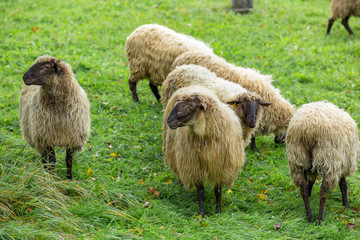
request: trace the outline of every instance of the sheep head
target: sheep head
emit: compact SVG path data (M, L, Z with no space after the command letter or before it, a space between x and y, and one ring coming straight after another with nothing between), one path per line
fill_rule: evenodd
M207 107L207 104L202 97L198 96L195 95L185 99L179 100L171 112L167 120L167 124L171 129L175 129L179 127L187 126L191 125L191 124L198 114L202 111L206 111Z
M255 99L246 97L240 97L236 99L226 103L232 105L233 105L237 114L250 128L254 128L256 125L257 117L259 112L260 106L268 106L272 104L272 103L267 102L258 98L259 99Z
M62 69L60 65L60 60L59 60L55 58L48 59L50 60L35 63L23 76L23 80L26 85L39 85L43 86L48 85L48 80L52 78L50 77L54 75L60 74L62 73Z

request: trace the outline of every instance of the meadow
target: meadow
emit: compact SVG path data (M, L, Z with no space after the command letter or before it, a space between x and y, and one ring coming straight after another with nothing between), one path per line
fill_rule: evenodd
M326 0L260 0L254 1L254 11L250 14L241 15L230 12L231 1L215 0L161 0L98 0L46 1L2 0L0 4L0 148L0 239L238 239L360 239L360 171L347 179L350 210L343 209L339 187L330 193L326 203L324 223L320 226L307 222L304 205L298 189L292 184L287 163L285 145L275 146L272 135L257 138L258 154L246 148L246 164L232 188L223 188L222 214L215 214L215 199L212 186L206 186L205 217L202 222L199 217L196 190L187 191L178 184L176 177L163 162L162 149L162 108L150 91L147 80L138 83L139 104L133 103L128 86L129 71L124 48L126 37L138 26L149 23L157 23L202 40L210 45L218 55L237 65L258 69L261 73L273 75L273 84L280 89L284 97L297 106L314 101L327 100L345 109L359 124L360 120L360 19L351 17L349 23L356 36L350 37L338 19L334 24L330 36L325 35L330 12L330 1ZM54 176L43 171L40 156L22 138L19 126L19 95L23 84L22 77L39 55L51 55L71 64L78 82L85 90L91 103L91 134L84 151L77 154L73 169L73 181L65 180L65 151L57 150L57 163ZM316 180L310 203L315 219L318 214L320 181Z

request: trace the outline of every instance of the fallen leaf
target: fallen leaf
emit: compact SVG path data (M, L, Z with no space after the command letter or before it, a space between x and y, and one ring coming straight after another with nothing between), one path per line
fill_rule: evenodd
M360 213L359 208L357 207L355 207L353 208L355 212Z
M166 180L166 182L167 184L171 184L173 182L171 181L173 180L170 179Z
M146 181L145 180L141 179L140 182L140 184L142 184Z
M156 195L154 196L158 198L160 196L160 192L157 190L156 190L154 195Z
M276 223L278 224L274 225L274 229L277 230L281 228L281 223Z
M263 192L264 194L268 193L268 190L264 190Z
M154 187L150 187L149 189L148 187L147 193L148 193L152 194L156 189Z
M91 168L87 169L87 170L86 174L89 175L91 175L93 172Z
M109 109L111 111L117 108L119 106L114 106Z
M347 94L352 91L350 90L348 90L344 93Z
M226 192L229 194L233 193L234 192L230 189Z
M356 225L352 223L348 223L346 226L346 229L351 229L349 230L354 229L357 227Z
M108 148L111 149L112 148L112 144L110 143L108 143Z
M118 157L118 154L113 152L110 154L110 155L114 157Z
M148 201L144 203L146 204L143 205L144 208L148 208L150 206L150 202Z

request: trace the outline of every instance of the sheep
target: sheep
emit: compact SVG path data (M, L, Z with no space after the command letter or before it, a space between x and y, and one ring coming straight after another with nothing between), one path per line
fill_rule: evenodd
M341 22L346 29L350 35L354 35L354 33L351 29L348 23L350 16L360 16L360 0L332 0L331 3L331 8L332 14L330 19L329 19L327 31L327 35L331 34L330 33L331 28L335 20L339 18L342 18L342 22Z
M208 69L198 65L184 65L178 67L169 74L163 84L161 101L164 107L165 107L170 97L177 89L195 84L203 86L215 92L216 94L222 102L232 105L236 114L240 119L241 125L243 132L244 148L250 143L251 137L259 123L262 115L262 106L268 106L272 103L265 102L256 94L245 89L238 84L219 78L212 72L211 73Z
M159 102L160 96L158 90L158 86L161 86L167 75L169 74L171 65L177 56L189 50L199 50L207 52L213 52L213 50L200 40L197 40L190 36L178 33L164 26L156 24L148 24L140 26L136 29L127 37L125 45L126 52L130 70L130 74L128 82L134 102L139 102L136 87L137 82L148 77L150 88Z
M275 133L275 144L282 142L285 137L288 123L289 123L290 119L295 111L295 107L288 101L281 96L279 89L275 88L271 82L273 78L269 75L262 75L257 70L248 68L239 67L227 62L226 60L214 54L198 51L190 51L184 53L177 58L174 62L171 69L186 64L193 64L200 65L207 68L219 77L232 82L238 83L247 90L257 93L262 99L262 100L273 104L263 109L263 115L258 127L255 132L255 136L251 139L251 148L256 151L255 137L262 135L267 135L271 133Z
M76 80L70 65L55 58L46 55L37 58L36 63L24 74L23 79L24 85L21 92L20 101L20 128L24 138L30 146L34 148L41 154L45 169L48 169L47 161L50 163L49 168L52 172L55 166L56 159L54 147L66 148L67 179L72 179L72 161L75 156L76 152L81 150L87 141L90 130L90 106L85 92L80 86Z
M345 177L354 173L357 169L357 163L360 153L360 148L357 125L348 113L329 102L316 102L305 104L297 110L290 121L286 141L287 154L290 173L295 185L300 187L300 193L304 202L308 221L313 222L313 216L310 209L309 203L309 199L313 185L317 175L321 176L322 180L320 196L320 206L318 220L320 225L324 218L324 208L329 189L334 189L339 181L340 190L341 189L343 204L346 208L350 208L347 196L347 185Z
M164 161L178 177L184 187L188 189L197 188L200 214L204 217L204 183L209 182L213 184L216 198L216 212L221 214L221 203L222 185L231 186L244 163L244 151L241 126L237 117L230 107L220 101L214 92L201 86L194 85L177 90L170 99L165 109L163 123L163 145Z

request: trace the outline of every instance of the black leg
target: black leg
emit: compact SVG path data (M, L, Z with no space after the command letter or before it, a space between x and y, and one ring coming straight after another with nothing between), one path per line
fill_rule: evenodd
M347 183L345 177L341 177L339 183L339 184L341 191L342 194L343 204L346 208L350 209L350 206L348 201L347 192Z
M47 163L48 159L48 156L49 152L47 151L43 153L42 156L42 163L45 170L47 170L48 166L47 165L48 161Z
M256 152L257 152L256 142L255 141L255 137L251 138L251 149Z
M215 186L214 189L216 200L216 213L220 213L222 212L221 209L221 202L222 190L221 186Z
M312 188L314 184L315 180L309 180L307 181L308 185L307 183L308 197L310 197L311 196Z
M285 137L280 136L276 135L274 139L275 145L276 145L280 144L285 143Z
M67 149L66 152L66 160L65 158L67 169L67 179L72 179L72 164L73 158L75 154L75 152L71 149Z
M301 176L302 177L300 185L300 193L303 199L306 211L306 215L309 222L314 222L313 217L309 204L309 199L307 187L306 181L307 183L306 176L306 171L304 171Z
M329 35L333 24L335 20L335 19L330 18L328 24L327 33L325 34Z
M149 84L150 88L155 96L158 102L160 102L160 96L158 91L158 87L154 85L150 82Z
M328 194L328 188L326 180L326 175L324 175L321 186L320 197L320 206L319 210L318 223L316 224L320 225L324 218L324 212L325 204Z
M139 101L136 89L136 84L138 83L134 82L130 82L130 79L129 82L128 82L130 90L131 90L132 96L134 102L139 102Z
M199 207L199 212L203 219L205 217L204 208L204 204L205 190L203 185L197 187L197 191Z
M44 170L52 172L54 170L56 159L54 148L50 147L46 149L46 150L42 155L42 162L44 165Z
M48 154L49 160L49 165L50 163L49 169L52 173L53 172L55 168L56 158L55 152L53 148L50 148L50 150Z
M349 25L348 26L348 21L350 17L350 15L348 16L343 19L342 18L342 23L343 25L346 29L350 35L354 35L354 34Z

